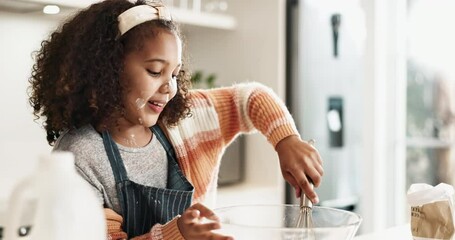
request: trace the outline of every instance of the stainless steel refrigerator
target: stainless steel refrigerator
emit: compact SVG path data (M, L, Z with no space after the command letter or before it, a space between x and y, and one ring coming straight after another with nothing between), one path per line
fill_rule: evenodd
M287 0L287 55L286 59L287 97L286 102L295 120L303 139L315 139L317 148L324 161L324 174L322 184L317 190L320 200L320 205L356 211L359 203L359 192L360 167L362 152L362 111L363 107L362 101L366 96L362 95L363 83L364 44L365 38L365 21L359 0ZM287 203L298 203L293 190L287 184L286 199Z

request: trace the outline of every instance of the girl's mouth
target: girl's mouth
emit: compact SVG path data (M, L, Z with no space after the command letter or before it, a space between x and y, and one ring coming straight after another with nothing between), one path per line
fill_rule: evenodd
M149 101L149 104L156 105L154 106L161 107L161 108L164 107L165 104L163 103L153 101Z
M163 111L165 104L165 103L153 101L148 101L148 105L150 109L151 109L155 112L157 113L161 113Z

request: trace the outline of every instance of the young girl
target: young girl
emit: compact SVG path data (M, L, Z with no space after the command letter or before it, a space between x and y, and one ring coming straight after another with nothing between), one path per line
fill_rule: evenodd
M72 151L76 158L76 167L81 176L92 186L105 210L110 239L232 239L212 232L220 227L219 221L213 212L202 204L207 195L215 193L218 169L223 151L239 133L259 130L277 151L284 178L295 187L297 196L303 190L315 204L319 200L310 186L310 180L318 187L323 171L320 156L314 148L300 139L292 119L283 103L271 90L257 83L240 84L229 87L207 90L189 90L189 75L183 70L181 37L165 6L140 0L134 3L126 0L108 0L93 5L79 13L50 36L49 40L44 41L37 57L30 80L30 102L34 109L34 116L43 118L49 144L54 146L54 150ZM208 223L200 221L204 217L213 220Z

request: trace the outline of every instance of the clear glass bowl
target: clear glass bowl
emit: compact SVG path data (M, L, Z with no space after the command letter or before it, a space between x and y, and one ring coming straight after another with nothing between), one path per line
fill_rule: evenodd
M297 221L300 213L300 209L298 205L239 205L229 207L219 208L214 210L221 220L221 229L216 231L222 234L232 236L237 240L252 240L256 239L267 240L301 240L308 239L306 229L296 228ZM352 212L331 208L314 206L312 214L313 226L312 230L316 240L348 240L353 238L362 220L360 216Z

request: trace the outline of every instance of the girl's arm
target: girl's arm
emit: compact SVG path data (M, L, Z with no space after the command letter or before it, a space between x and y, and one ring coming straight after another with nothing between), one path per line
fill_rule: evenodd
M253 82L249 83L236 84L230 87L226 87L207 90L206 93L213 102L219 118L220 126L225 143L229 143L239 132L251 132L258 129L275 148L277 143L287 137L294 135L299 136L292 117L282 100L269 88L259 83Z
M283 177L295 188L297 197L301 195L302 189L314 204L319 201L316 193L312 187L312 182L316 188L319 186L323 173L322 160L316 149L301 139L297 130L293 119L284 103L270 88L258 83L245 83L235 85L230 87L207 90L207 93L212 100L218 115L221 131L225 144L229 143L239 132L249 132L256 129L264 135L277 152Z

